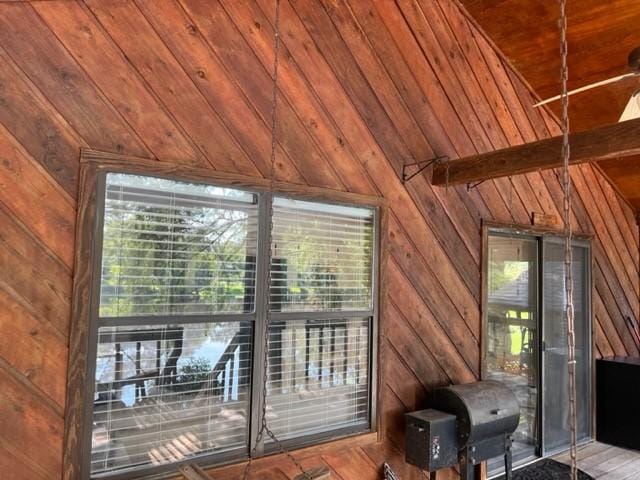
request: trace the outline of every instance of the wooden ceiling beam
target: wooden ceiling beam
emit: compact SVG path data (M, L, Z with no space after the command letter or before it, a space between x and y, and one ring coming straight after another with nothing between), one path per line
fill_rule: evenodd
M451 161L447 163L440 163L433 168L432 184L441 186L447 184L452 185L473 183L500 177L522 174L535 171L560 167L563 165L562 154L562 135L543 140ZM591 130L570 134L571 160L572 165L640 154L640 118L629 121L601 127Z

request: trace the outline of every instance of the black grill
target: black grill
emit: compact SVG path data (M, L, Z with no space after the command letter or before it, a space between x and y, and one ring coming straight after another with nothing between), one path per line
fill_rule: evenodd
M474 480L475 465L485 460L504 455L506 479L511 479L511 453L512 435L519 423L520 409L517 399L511 390L498 381L482 381L476 383L439 388L433 391L428 398L427 405L429 409L407 414L406 439L406 456L407 462L429 471L433 479L437 470L459 464L462 480Z

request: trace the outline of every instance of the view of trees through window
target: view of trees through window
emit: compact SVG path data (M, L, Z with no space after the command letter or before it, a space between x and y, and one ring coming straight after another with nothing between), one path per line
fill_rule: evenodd
M271 289L273 309L287 311L319 311L370 310L371 304L373 245L373 220L370 210L327 205L277 198L275 202L272 247L272 284Z
M254 342L270 342L266 417L283 438L294 439L351 428L365 429L369 426L370 356L374 301L375 218L373 209L274 197L273 219L260 219L261 203L269 200L264 194L215 186L123 174L107 174L101 246L100 295L95 344L95 377L90 470L94 476L134 469L147 469L205 454L245 455L249 445L251 416L261 406L252 384ZM259 232L259 225L272 224L270 285L258 283L258 269L268 251L266 232ZM256 326L265 322L264 302L258 302L258 295L270 295L271 320L264 338Z
M175 192L170 196L152 189L162 188L168 181L145 177L143 181L116 181L108 186L104 223L102 292L101 294L101 317L186 313L240 312L250 310L257 243L256 217L257 209L251 195L230 195L231 190L200 187L210 197L198 198L192 192L183 194ZM127 183L144 184L128 187Z

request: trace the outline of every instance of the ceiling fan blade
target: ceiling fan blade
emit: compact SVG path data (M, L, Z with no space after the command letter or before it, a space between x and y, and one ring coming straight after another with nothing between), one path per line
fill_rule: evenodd
M568 93L569 96L603 86L614 83L633 76L637 76L637 72L632 72L590 84L570 91ZM539 107L547 104L561 99L563 95L558 95L537 103L532 106Z
M623 122L629 120L640 118L640 89L632 95L621 116L618 122Z

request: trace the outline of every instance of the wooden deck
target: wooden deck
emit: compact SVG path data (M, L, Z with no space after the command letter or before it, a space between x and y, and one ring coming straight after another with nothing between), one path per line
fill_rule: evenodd
M590 475L597 480L640 480L640 451L632 451L600 443L594 442L579 448L578 457L579 468ZM569 454L565 453L554 457L555 460L565 463L569 463Z
M190 403L187 412L178 396L169 397L170 401L160 401L157 397L139 402L133 407L116 408L110 412L105 409L94 416L94 431L92 457L93 473L99 473L104 470L132 465L156 465L183 460L195 454L220 452L241 448L247 436L246 402L234 400L224 401L203 397ZM356 425L366 423L366 414L361 417L363 401L366 402L366 389L354 391L354 385L347 385L275 394L271 395L267 410L268 425L282 441L303 431L312 433Z

